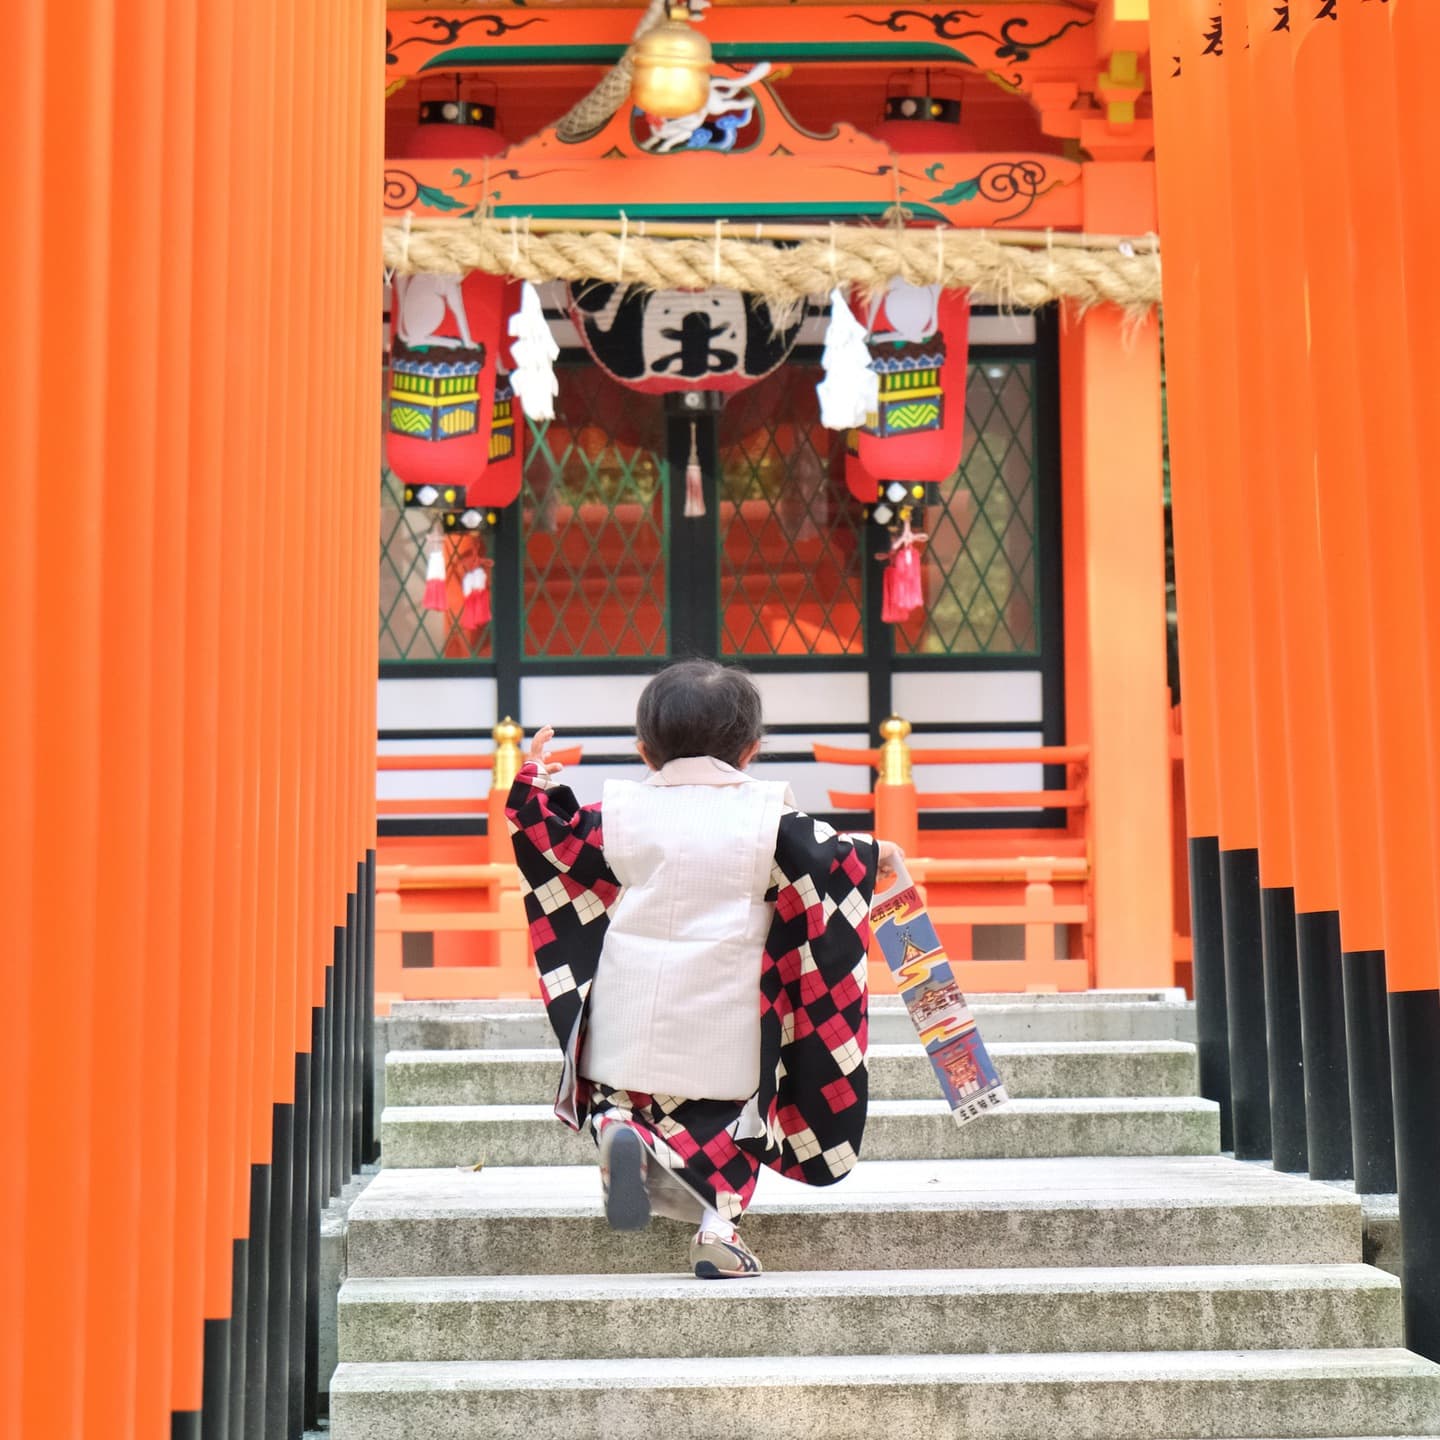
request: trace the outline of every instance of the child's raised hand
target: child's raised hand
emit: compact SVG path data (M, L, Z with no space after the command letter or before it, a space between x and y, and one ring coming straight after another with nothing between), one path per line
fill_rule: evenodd
M549 745L554 737L554 728L546 724L534 733L530 745L528 760L536 764L542 772L552 776L562 771L563 764L550 762L548 753Z
M878 853L875 889L878 894L891 887L898 877L898 867L904 860L904 851L893 842L885 840L877 840Z

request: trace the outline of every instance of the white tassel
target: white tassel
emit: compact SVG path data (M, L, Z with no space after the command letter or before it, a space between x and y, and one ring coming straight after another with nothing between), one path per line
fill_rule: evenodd
M687 518L699 518L705 516L706 512L703 484L703 473L698 454L696 423L693 419L690 425L690 449L686 471L686 495L683 514Z
M509 331L514 343L510 346L515 368L510 373L511 383L523 409L529 416L541 420L554 420L554 400L558 392L558 381L554 372L554 363L560 351L546 320L537 290L531 282L524 282L520 309L509 320Z
M872 369L865 328L854 315L844 294L837 288L830 293L831 312L822 359L825 378L817 387L823 426L833 430L847 430L865 425L878 408L878 376Z

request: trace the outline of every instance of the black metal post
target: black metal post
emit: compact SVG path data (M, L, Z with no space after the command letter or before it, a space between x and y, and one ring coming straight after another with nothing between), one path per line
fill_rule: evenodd
M1261 927L1258 852L1252 849L1220 850L1220 866L1235 1156L1242 1160L1270 1159L1271 1152L1271 1128L1262 931Z
M245 1405L247 1390L247 1364L249 1317L249 1255L250 1243L248 1239L234 1241L232 1288L232 1309L230 1361L228 1440L245 1440Z
M345 1166L347 1136L345 1128L346 1082L346 1042L347 938L344 926L337 926L335 930L333 961L334 980L333 1013L330 1018L332 1091L331 1095L329 1144L331 1173L329 1198L337 1197L348 1179Z
M264 1436L267 1418L266 1400L268 1379L270 1232L269 1219L270 1197L270 1171L268 1166L252 1165L250 1227L248 1258L248 1292L244 1418L240 1427L234 1434L246 1438Z
M1192 949L1192 972L1195 997L1200 1094L1220 1106L1221 1150L1233 1150L1233 1108L1229 1053L1224 938L1218 837L1193 837L1188 842Z
M276 1103L273 1108L272 1153L270 1172L269 1256L264 1435L284 1440L288 1420L290 1343L289 1328L292 1277L291 1268L294 1120L293 1105Z
M1266 1024L1271 1122L1272 1159L1275 1170L1304 1173L1308 1167L1306 1120L1306 1079L1303 1068L1300 985L1298 965L1294 889L1289 887L1270 887L1261 890L1261 918L1266 1006Z
M1434 989L1390 993L1389 1009L1400 1225L1402 1238L1401 1279L1406 1345L1431 1360L1440 1360L1440 1190L1436 1183L1440 1173L1440 1007L1440 994Z
M362 897L365 874L364 862L359 862L356 871L356 891L350 898L348 907L351 966L349 1039L351 1055L349 1079L350 1099L349 1170L352 1176L359 1171L364 1162L363 1141L364 1008L363 999L364 940L363 932L364 910Z
M228 1440L230 1399L230 1364L232 1333L235 1323L233 1294L231 1319L207 1319L204 1324L202 1405L200 1434L203 1440Z
M1354 1174L1339 915L1336 910L1304 913L1297 918L1300 994L1302 1011L1307 1128L1309 1137L1309 1174L1316 1180L1349 1180Z
M336 1115L336 999L341 987L336 962L340 953L340 927L336 926L336 939L334 943L334 958L325 970L325 1097L323 1145L325 1162L325 1183L320 1192L321 1205L329 1205L339 1187L334 1134Z
M202 1440L202 1418L200 1410L194 1411L173 1411L171 1419L171 1440Z
M362 1152L365 1163L373 1163L378 1155L377 1117L375 1111L375 888L376 852L372 848L366 854L362 892L365 918L364 925L364 973L362 987L362 1027L363 1049L362 1072Z
M313 1430L318 1427L319 1359L319 1277L321 1212L325 1205L324 1184L326 1145L323 1095L327 1060L325 1053L325 1011L315 1007L312 1011L311 1103L307 1119L309 1182L307 1192L307 1226L311 1241L306 1258L306 1304L304 1326L304 1429Z
M291 1155L291 1219L290 1298L288 1325L289 1349L287 1372L287 1440L298 1440L305 1428L305 1401L309 1258L311 1249L318 1247L318 1227L312 1230L309 1201L310 1179L309 1130L311 1056L305 1052L296 1055L294 1118Z
M1384 951L1350 951L1342 955L1345 1021L1355 1186L1359 1194L1389 1194L1397 1190L1394 1113Z

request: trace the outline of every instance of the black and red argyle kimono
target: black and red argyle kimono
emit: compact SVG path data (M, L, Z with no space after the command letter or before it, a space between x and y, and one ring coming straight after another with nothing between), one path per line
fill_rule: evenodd
M529 763L520 770L506 805L545 1007L565 1057L555 1114L574 1130L611 1116L634 1123L654 1158L689 1194L734 1220L751 1200L761 1163L805 1184L832 1185L858 1162L868 1097L866 968L877 851L869 837L847 837L800 811L782 814L768 893L775 907L762 958L760 983L761 1061L758 1091L747 1103L638 1094L592 1084L578 1073L588 1005L613 904L621 889L603 854L603 816L598 805L581 807L568 787L553 785Z

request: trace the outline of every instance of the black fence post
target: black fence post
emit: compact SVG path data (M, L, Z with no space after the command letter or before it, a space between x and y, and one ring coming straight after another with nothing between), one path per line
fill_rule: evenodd
M288 1326L289 1350L287 1366L287 1440L298 1440L305 1428L305 1400L309 1259L311 1250L318 1248L318 1229L311 1229L310 1200L310 1098L311 1054L299 1053L296 1057L294 1117L292 1140L290 1295Z
M1297 950L1294 890L1288 887L1269 887L1261 889L1261 922L1266 1003L1266 1026L1273 1165L1276 1170L1304 1174L1308 1166L1299 969Z
M1302 914L1298 917L1299 965L1310 1176L1317 1180L1348 1180L1354 1176L1354 1163L1339 912L1333 910Z
M1355 1187L1361 1195L1394 1193L1397 1188L1395 1130L1385 958L1383 950L1345 952L1342 957L1346 1037Z
M1195 998L1200 1094L1220 1106L1221 1150L1233 1150L1233 1107L1230 1066L1219 841L1217 836L1193 837L1188 843L1192 942L1192 973Z
M1234 1153L1239 1160L1270 1159L1271 1135L1266 1005L1261 926L1258 852L1252 848L1220 851L1220 864L1234 1133Z
M325 1082L328 1058L325 1052L325 1009L316 1007L312 1012L312 1074L311 1103L308 1119L307 1163L309 1170L307 1201L307 1224L311 1240L306 1266L306 1306L304 1328L304 1429L313 1430L318 1427L319 1365L319 1318L320 1236L321 1216L325 1203ZM327 971L326 983L328 995L329 976Z
M364 935L362 997L362 1156L365 1163L373 1163L378 1155L377 1117L375 1113L375 1070L377 1059L375 1052L375 914L376 851L370 848L365 856L362 895L365 918L363 928Z

